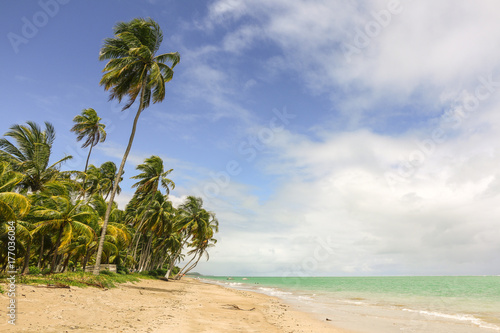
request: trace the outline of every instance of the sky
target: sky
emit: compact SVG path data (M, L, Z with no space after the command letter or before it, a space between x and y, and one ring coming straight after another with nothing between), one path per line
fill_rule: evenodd
M53 162L66 155L74 156L62 169L83 169L88 150L82 149L70 129L73 117L86 108L94 108L107 126L108 139L93 150L90 163L98 165L109 160L119 164L128 140L137 105L126 111L99 85L105 63L98 60L99 50L117 22L150 16L162 27L164 39L160 52L179 52L181 57L163 103L150 106L141 116L117 201L122 209L133 193L131 176L137 174L135 167L153 154L161 157L176 186L169 198L177 205L188 195L202 196L205 208L216 213L220 224L217 246L210 250L210 261L200 263L195 271L215 275L295 276L464 275L499 275L500 271L500 3L494 0L384 1L324 0L213 0L209 1L137 0L44 0L0 2L0 90L2 97L0 131L4 134L13 124L50 121L58 132L53 151Z

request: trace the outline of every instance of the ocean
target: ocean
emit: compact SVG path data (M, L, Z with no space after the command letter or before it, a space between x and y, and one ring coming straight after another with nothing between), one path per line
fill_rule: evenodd
M364 333L373 332L404 332L473 333L500 332L500 276L466 276L410 277L230 277L202 276L201 280L234 288L258 292L277 297L305 312L309 312L322 320L328 319L334 326Z

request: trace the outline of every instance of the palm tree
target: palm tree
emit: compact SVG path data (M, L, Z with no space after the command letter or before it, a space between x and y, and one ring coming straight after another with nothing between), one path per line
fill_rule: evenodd
M17 223L15 228L17 236L16 239L18 249L25 246L19 242L21 237L27 239L26 243L24 261L24 266L22 270L22 273L26 272L29 259L31 240L31 236L27 228L29 226L21 221L21 220L29 211L31 205L28 198L21 194L13 191L15 187L23 178L22 174L12 171L10 165L6 162L0 162L0 234L3 238L7 236L9 229L12 230L12 226L11 223Z
M93 147L97 145L100 142L104 142L106 138L105 125L100 122L101 118L97 114L95 110L91 108L86 109L82 110L81 114L74 117L73 122L76 124L70 129L77 134L77 141L81 141L82 139L86 138L84 143L82 144L82 148L90 147L88 155L85 166L84 172L87 172L88 163Z
M153 155L145 160L143 164L140 164L135 168L143 172L130 178L134 179L138 179L139 181L131 186L137 188L131 203L135 207L138 219L142 215L141 221L136 230L142 230L142 226L146 217L145 213L147 213L151 204L155 198L157 192L160 186L166 190L167 195L170 193L170 188L175 189L175 183L166 176L174 170L172 169L165 171L164 170L163 162L161 158ZM135 236L140 235L137 232ZM137 242L140 241L138 237Z
M86 175L85 186L86 191L87 195L91 196L96 193L98 193L103 196L106 201L113 187L117 171L116 165L112 162L109 161L104 163L98 168L93 165L89 165ZM118 185L117 190L117 194L121 193L121 189ZM120 181L123 179L121 176Z
M196 267L201 258L205 255L208 261L209 258L208 248L214 247L217 241L213 236L218 230L219 223L215 216L215 213L211 212L207 212L209 216L209 219L207 223L203 234L195 234L192 246L195 248L188 253L188 255L194 254L192 258L179 272L174 279L180 279L183 275L187 273L191 270ZM196 260L192 265L191 263L196 259Z
M95 215L89 206L81 205L81 202L74 202L68 195L54 196L40 197L41 205L35 209L32 213L34 217L38 218L40 222L35 223L35 228L31 234L41 233L45 233L50 230L56 232L54 245L52 250L53 256L51 267L51 272L53 272L57 263L56 259L61 252L75 239L81 235L85 235L88 243L95 237L94 231L89 225L92 219Z
M143 213L143 218L136 230L136 235L144 235L146 240L141 251L141 255L138 264L138 270L141 271L146 269L152 265L152 255L156 251L152 251L154 247L154 241L159 239L164 236L172 233L174 220L175 209L169 200L167 195L163 195L157 191L155 197L147 204L147 208Z
M23 189L33 192L37 192L43 189L46 184L56 179L59 175L58 166L63 162L73 157L68 155L49 166L52 145L55 139L55 131L51 123L45 122L45 130L42 131L36 123L28 121L27 126L23 125L15 125L11 127L9 132L5 133L4 136L12 137L16 142L15 145L5 138L0 138L0 159L9 162L12 166L14 170L23 174L24 178L18 185Z
M172 254L170 260L168 270L164 278L168 279L170 274L184 247L191 238L194 240L198 237L199 238L206 234L209 228L210 222L214 217L213 213L209 212L202 208L203 202L201 198L192 196L188 196L183 204L178 207L179 215L175 227L177 228L178 232L182 234L183 239L180 246L175 253Z
M10 165L6 162L0 162L0 223L12 221L16 221L26 215L30 207L30 201L23 195L13 191L15 186L23 180L23 175L17 172L12 171Z
M133 187L137 187L136 193L140 194L143 196L153 197L160 186L166 190L166 194L168 195L170 190L169 187L173 189L175 188L175 182L165 177L174 170L170 169L164 172L163 160L159 157L154 155L144 160L144 164L140 164L135 168L143 172L130 178L140 180L136 183L131 186Z
M137 123L141 113L151 102L155 103L163 101L165 97L165 84L173 78L173 69L180 60L180 55L176 52L157 55L163 39L163 34L158 24L151 19L134 19L129 22L118 22L114 28L114 38L109 38L105 40L99 56L99 60L109 60L104 69L104 74L100 82L106 90L111 90L110 99L116 99L120 102L125 96L130 99L123 109L129 108L140 95L138 110L135 116L129 141L120 165L109 201L99 245L94 273L98 275L107 224L118 184L134 139ZM164 63L171 62L171 67Z

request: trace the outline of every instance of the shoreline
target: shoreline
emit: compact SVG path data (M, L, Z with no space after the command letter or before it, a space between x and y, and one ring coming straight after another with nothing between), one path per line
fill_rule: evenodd
M178 281L170 282L158 280L144 280L134 283L128 282L111 289L81 288L72 286L68 289L50 288L43 286L17 285L17 318L15 326L7 323L6 315L1 316L4 320L0 325L2 332L6 327L11 332L31 332L35 331L50 332L130 332L158 333L173 330L177 332L268 332L272 333L291 332L297 333L314 332L348 333L353 331L338 328L325 321L321 321L311 314L298 310L279 298L251 291L238 290L189 278ZM6 314L9 297L3 293L0 297L0 306Z

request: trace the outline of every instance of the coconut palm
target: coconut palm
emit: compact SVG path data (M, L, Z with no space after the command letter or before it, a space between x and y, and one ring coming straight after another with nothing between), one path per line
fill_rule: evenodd
M100 142L104 142L106 138L105 125L100 122L101 118L97 114L95 110L91 108L86 109L82 110L81 114L74 117L73 122L76 124L70 129L77 134L77 141L85 140L83 144L82 143L82 148L90 147L88 155L86 161L84 172L87 172L88 163L93 147L97 145Z
M113 187L117 171L116 165L112 162L109 161L104 163L98 168L93 165L89 165L86 175L85 186L87 195L91 196L97 193L103 196L106 201ZM119 185L117 188L117 195L122 191ZM120 177L120 181L124 178Z
M158 24L151 19L134 19L129 22L118 22L114 28L114 38L107 38L100 52L99 59L108 61L103 71L105 72L100 82L106 90L111 90L110 99L116 99L120 102L125 97L130 98L124 108L129 108L139 96L138 110L134 119L131 133L128 144L121 162L110 198L105 217L103 231L101 235L94 273L99 275L99 268L106 229L112 204L123 169L132 145L139 117L141 113L151 102L155 103L163 101L165 97L165 84L173 78L173 69L180 60L180 55L176 52L157 55L163 39L163 34ZM164 63L170 61L171 67Z
M155 241L164 236L172 233L174 220L175 210L167 195L163 195L157 191L155 197L147 204L147 208L143 213L143 218L136 230L136 235L144 235L145 240L138 263L138 270L141 271L147 269L152 262L152 250L155 246Z
M215 213L211 212L205 212L208 213L208 220L204 226L203 233L201 234L195 233L193 236L193 241L191 245L194 249L189 252L188 251L188 255L193 255L191 259L179 272L176 277L176 279L180 279L183 275L187 273L191 270L196 267L201 258L205 255L208 261L209 257L208 252L208 248L213 247L217 241L213 236L218 230L219 223L215 216ZM191 263L194 261L193 265Z
M57 263L56 258L73 240L77 239L80 235L84 235L89 243L95 236L94 230L89 224L95 215L91 211L88 206L83 205L79 202L74 202L69 196L62 195L58 196L50 196L39 198L40 204L32 213L34 217L38 218L40 222L35 223L35 228L31 234L54 232L55 236L54 246L51 251L53 255L51 266L51 272L53 272Z
M13 191L16 185L21 182L24 177L22 174L11 170L11 166L6 162L0 162L0 223L12 221L17 221L29 212L30 203L28 199L23 195Z
M50 165L49 164L51 153L52 145L55 139L55 131L51 123L45 122L45 130L42 131L40 127L34 122L28 121L27 125L13 125L10 130L3 135L14 139L15 144L4 138L0 138L0 160L8 161L12 166L13 170L22 173L25 178L18 184L22 189L33 192L38 192L48 183L55 180L59 175L58 167L65 161L72 158L72 156L67 156Z
M183 239L181 245L173 255L171 255L168 271L164 277L168 279L169 276L184 247L190 239L202 238L210 227L210 222L214 217L213 213L210 212L203 209L203 202L201 198L192 196L188 196L183 204L178 207L179 215L175 226L180 234L181 234Z
M15 239L17 243L16 246L17 249L24 248L25 252L24 261L23 274L27 269L27 262L29 261L29 257L31 241L31 236L29 233L29 223L23 223L22 219L26 216L29 211L31 205L29 199L23 195L13 191L16 185L24 178L22 174L12 171L10 165L6 162L0 162L0 237L7 239L8 231L14 227L14 222L17 237ZM25 244L20 243L21 238L26 240Z
M168 196L170 189L175 189L175 183L166 177L166 176L174 170L172 169L165 171L164 168L162 158L153 155L153 156L146 158L143 164L140 164L135 168L143 172L130 178L134 179L138 179L139 181L131 186L137 188L136 193L144 197L153 197L160 186L166 190Z
M145 221L146 215L152 202L154 201L156 194L160 187L166 190L167 195L169 194L170 190L175 188L175 183L166 176L174 170L172 169L164 171L163 160L157 156L152 156L144 160L144 164L140 164L135 168L143 172L130 178L134 179L138 179L139 181L131 186L137 188L130 206L129 211L132 206L135 206L136 218L140 220L140 222L136 227L138 231L142 231L142 227ZM141 232L137 232L135 236L139 236ZM139 237L137 237L137 244L139 241Z

